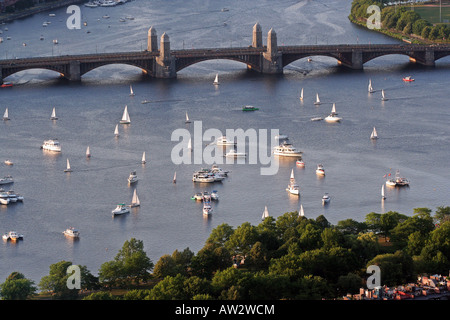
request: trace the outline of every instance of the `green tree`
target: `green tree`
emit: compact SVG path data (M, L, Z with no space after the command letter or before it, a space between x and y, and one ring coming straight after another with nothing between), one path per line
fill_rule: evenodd
M143 242L132 237L130 240L125 242L121 250L120 249L113 261L107 262L102 264L99 270L99 277L101 282L106 285L129 285L133 282L148 281L151 276L150 271L153 269L154 265L144 250Z
M146 297L145 299L150 300L187 300L188 296L184 289L184 284L186 279L187 278L179 274L174 277L168 276L154 286Z
M248 222L245 222L239 226L230 237L228 241L226 241L225 246L228 250L230 252L236 255L241 255L245 257L249 252L254 244L257 240L258 234L255 227Z
M211 244L206 244L192 259L191 266L192 270L192 274L200 277L207 278L211 277L215 271L220 270L227 268L231 265L231 256L227 249L220 247L216 247Z
M412 258L407 254L401 251L397 251L393 254L386 254L378 255L368 262L366 266L372 265L376 265L380 267L381 277L381 284L384 285L391 286L404 284L414 280L414 267Z
M3 300L25 300L36 292L37 288L34 286L34 282L30 280L25 278L24 274L17 272L13 272L7 277L5 282L0 285L0 295Z
M450 221L450 206L445 206L447 207L441 206L439 206L435 212L434 219L440 224L444 223L445 222Z
M230 237L233 234L234 230L231 226L225 223L223 223L212 230L207 240L206 239L206 244L210 244L215 246L216 247L223 247Z

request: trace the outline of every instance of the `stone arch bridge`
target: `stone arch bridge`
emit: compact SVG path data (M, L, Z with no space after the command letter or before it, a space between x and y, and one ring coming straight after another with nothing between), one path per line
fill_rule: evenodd
M435 61L450 54L450 46L438 45L388 44L359 44L278 46L276 33L273 29L269 30L267 37L267 44L263 45L261 28L259 24L254 24L252 44L246 47L226 48L214 48L171 50L169 37L165 33L160 37L159 46L156 31L152 26L148 32L148 43L146 51L73 55L0 60L0 76L1 80L17 72L30 69L44 69L56 71L63 77L78 82L84 74L98 67L111 64L125 64L137 67L150 76L158 78L172 78L176 77L177 72L193 64L208 60L223 59L233 60L244 63L248 68L257 72L267 74L279 74L283 72L283 68L296 60L312 56L328 56L336 59L339 64L352 69L362 69L364 63L381 56L395 54L406 55L413 62L428 66L434 66Z

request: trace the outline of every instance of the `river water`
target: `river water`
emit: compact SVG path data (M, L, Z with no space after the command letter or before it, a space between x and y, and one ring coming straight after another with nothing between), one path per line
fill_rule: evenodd
M312 218L323 215L333 224L348 218L363 221L367 213L394 211L411 215L414 208L448 205L450 171L448 162L449 130L448 88L450 71L449 58L439 60L434 69L409 64L408 56L390 55L366 63L363 71L351 71L338 66L335 59L319 56L297 61L287 66L282 76L266 76L249 72L243 64L227 60L208 61L193 65L179 72L177 79L161 80L145 78L139 69L123 65L104 66L85 74L80 83L68 83L52 71L40 70L23 71L5 79L15 83L14 87L0 89L0 113L8 106L10 120L0 123L0 176L13 175L14 185L5 187L23 195L25 202L0 206L1 233L14 230L25 236L20 243L0 242L0 281L16 270L37 282L48 273L50 264L63 260L86 266L95 275L103 262L112 260L125 241L133 237L143 240L146 252L155 264L162 255L188 247L195 253L203 246L212 229L223 223L236 227L247 221L254 225L260 223L264 206L274 218L303 206L307 217ZM80 30L67 30L65 8L53 11L54 16L43 13L2 26L4 42L0 44L0 58L61 55L100 52L137 51L145 49L148 28L153 25L160 37L164 31L169 35L172 49L246 46L251 44L252 26L258 21L263 29L264 43L270 27L276 31L279 45L363 43L397 43L392 39L357 27L347 20L351 1L259 1L257 7L248 1L153 1L137 0L115 8L81 8L83 25ZM221 183L202 185L191 182L192 172L210 164L174 164L170 155L177 142L170 139L176 129L186 129L193 133L195 123L184 124L185 111L205 129L277 129L288 136L293 145L303 151L305 168L295 167L295 160L282 160L275 175L261 175L259 164L220 164L222 168L230 171L229 177ZM386 201L382 204L380 192L386 174L398 170L412 182L410 188L386 190ZM203 218L201 203L191 200L191 195L204 190L217 190L221 199L214 203L211 218ZM111 214L117 203L130 201L136 187L142 204L124 216L113 218ZM333 104L344 121L334 124L309 120L316 116L327 116ZM39 149L47 138L58 138L63 148L59 155ZM132 124L120 127L120 138L114 138L114 130L126 104L130 114ZM301 189L300 199L285 191L292 168ZM71 226L79 228L81 235L78 241L65 238L61 232ZM135 169L140 179L136 186L128 186L127 177ZM324 178L316 177L315 166L321 162L327 171ZM242 105L257 105L261 110L248 113L241 112ZM375 143L368 138L375 125L380 138ZM333 199L324 207L320 199L326 191ZM377 91L371 95L366 91L369 78ZM68 157L73 170L70 174L63 172ZM413 74L414 82L405 84L401 77ZM60 120L48 120L54 106ZM380 89L385 89L389 101L381 102ZM216 73L220 75L220 86L211 85ZM322 105L313 105L316 92L320 94ZM88 145L93 156L88 160L84 154ZM144 166L140 162L144 150L148 160ZM304 102L299 101L300 89L304 87ZM9 167L2 162L10 158L15 164ZM131 84L135 97L128 96ZM177 184L171 183L176 170Z

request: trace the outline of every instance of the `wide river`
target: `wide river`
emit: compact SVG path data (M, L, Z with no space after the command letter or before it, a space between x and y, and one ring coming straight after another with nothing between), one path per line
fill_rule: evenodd
M414 208L449 205L449 100L450 58L442 58L433 69L411 64L406 56L392 55L375 59L365 64L363 71L352 71L338 66L335 59L316 56L296 61L286 67L280 76L260 75L247 71L245 64L224 60L203 62L183 69L175 80L147 79L138 68L124 65L104 66L85 74L80 83L68 83L53 71L39 70L22 71L7 78L15 87L0 89L0 114L8 107L10 120L0 122L0 176L13 175L14 184L2 187L24 195L25 202L0 206L0 233L14 230L24 235L24 240L18 243L0 241L0 283L14 270L37 282L48 273L51 264L64 260L84 265L95 275L102 263L112 260L125 241L133 237L143 241L147 254L155 264L162 255L188 247L195 252L202 248L212 229L224 222L236 228L246 221L259 225L265 205L274 218L303 206L308 219L323 215L333 224L348 218L363 221L368 213L395 211L411 216ZM258 1L257 7L250 1L155 1L137 0L114 8L81 8L83 26L80 30L67 30L65 7L0 26L4 42L0 44L0 58L44 56L104 52L137 51L145 49L148 29L153 25L159 37L165 32L169 35L172 49L248 46L251 42L253 24L260 22L265 40L270 27L276 31L279 45L370 43L397 43L392 39L357 27L347 20L352 0L312 1ZM277 129L288 136L293 145L303 152L304 168L295 167L295 159L281 161L275 175L261 175L261 164L219 164L231 172L223 183L201 184L192 182L192 172L211 164L175 164L170 154L179 141L171 141L171 134L178 129L186 129L193 134L195 123L184 124L186 111L192 121L201 121L202 129L217 129L224 133L229 129ZM192 195L203 190L217 190L221 199L213 204L213 213L207 220L203 216L201 203L190 199ZM386 188L386 200L382 204L380 192L387 173L395 174L397 170L412 183L408 189ZM142 205L123 216L113 218L111 212L119 202L130 203L135 187ZM329 115L333 102L343 120L339 123L311 122L312 117ZM62 147L60 155L40 150L43 140L58 137ZM121 137L115 138L113 133L126 104L131 118L131 125L119 127ZM290 195L286 190L292 168L301 190L301 197ZM67 238L61 232L72 225L82 233L78 242ZM135 186L128 186L127 177L135 169L140 180ZM320 178L314 173L318 162L324 165L327 176ZM260 107L257 112L241 112L244 104ZM323 193L330 193L331 202L323 207L321 200ZM369 137L374 125L380 138L374 143ZM366 90L370 78L376 91L370 95ZM406 84L401 78L411 74L416 80ZM322 106L313 105L316 92L320 95ZM67 157L74 172L64 173ZM48 119L54 106L59 120ZM220 86L211 84L217 72L220 78ZM93 156L88 160L84 155L88 145ZM381 89L385 90L388 101L381 101ZM303 103L298 99L302 87L305 93ZM139 162L146 151L146 165ZM197 141L203 148L210 141ZM129 97L130 84L136 96ZM9 158L15 165L3 164ZM177 183L171 183L176 170Z

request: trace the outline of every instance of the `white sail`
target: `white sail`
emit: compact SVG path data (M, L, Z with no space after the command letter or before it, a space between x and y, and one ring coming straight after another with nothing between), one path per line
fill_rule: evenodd
M267 207L268 206L265 206L265 210L263 212L262 216L262 220L263 220L268 217L269 217L269 213Z
M115 129L114 133L117 138L119 135L118 125L117 123Z
M332 108L331 113L333 114L337 114L336 111L336 107L334 102Z
M70 163L68 157L67 160L66 169L63 171L67 172L71 172L72 171L71 168Z
M316 101L313 103L316 105L320 105L321 104L320 99L318 93L316 93Z
M369 79L368 91L369 93L373 93L374 91L372 85L371 79Z
M130 119L129 114L127 108L127 106L125 106L122 118L120 122L120 123L124 124L128 124L130 123Z
M304 211L302 204L301 203L300 208L299 216L305 216Z
M134 189L134 191L131 204L132 207L140 206L140 202L139 198L137 194L137 189Z
M130 96L134 96L135 95L133 91L131 84L130 86Z
M176 183L176 171L175 171L173 179L173 183Z
M146 163L146 157L145 152L144 150L142 157L141 163L144 164Z
M188 149L191 150L192 149L192 145L191 138L189 138L188 145Z
M86 157L89 158L91 157L90 149L89 145L86 150Z
M304 98L303 92L303 88L301 89L300 100L304 101L303 100L303 96Z
M57 120L58 118L56 116L56 111L54 106L52 112L50 119L53 120Z
M8 108L6 108L6 109L3 116L3 120L9 120L9 115Z
M187 111L186 112L185 118L186 117L185 123L190 123L191 121L190 122L189 117Z
M384 101L388 100L385 96L384 90L382 88L381 92L382 96L382 100Z
M291 177L290 175L291 182L292 180L295 181L293 168L291 171Z
M218 85L219 83L218 75L217 73L215 79L213 83L214 85Z
M385 194L385 186L383 183L381 190L382 201L383 200L385 200L386 199Z
M372 139L377 139L378 137L377 132L375 127L374 127L370 137Z

